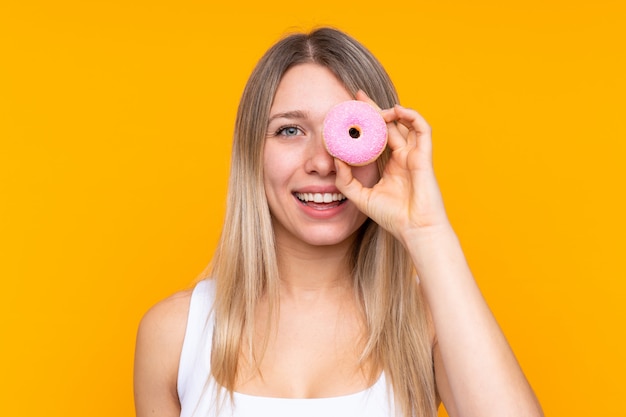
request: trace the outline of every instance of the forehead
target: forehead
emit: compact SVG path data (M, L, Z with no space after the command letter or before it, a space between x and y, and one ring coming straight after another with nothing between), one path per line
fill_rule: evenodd
M330 107L342 101L353 99L341 81L326 67L313 63L306 63L297 65L289 69L282 78L276 91L270 113L300 110L315 113L321 112L326 113Z

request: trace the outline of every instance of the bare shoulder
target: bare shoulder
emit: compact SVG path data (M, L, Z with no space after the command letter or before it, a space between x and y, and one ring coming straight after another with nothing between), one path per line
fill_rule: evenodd
M137 337L137 354L143 352L149 355L158 355L161 362L177 366L179 361L181 351L187 322L192 290L186 290L174 294L156 304L145 313L139 325Z
M168 416L174 416L181 412L176 388L178 373L178 367L184 338L192 290L177 293L161 301L148 310L140 322L136 342L134 374L135 398L137 416L151 415Z
M192 290L186 290L174 294L156 304L147 311L141 321L139 327L139 333L149 333L145 336L151 335L157 337L161 336L167 338L172 335L172 332L176 333L184 332L186 325Z

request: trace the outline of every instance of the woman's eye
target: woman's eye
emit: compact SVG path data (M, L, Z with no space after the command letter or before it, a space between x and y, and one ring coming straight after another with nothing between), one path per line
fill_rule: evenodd
M298 127L294 126L286 126L281 128L277 131L277 135L282 136L294 136L301 135L304 133Z

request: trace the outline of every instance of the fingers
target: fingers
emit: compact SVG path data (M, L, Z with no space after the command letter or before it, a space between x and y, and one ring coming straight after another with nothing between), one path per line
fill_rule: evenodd
M383 110L371 99L367 95L364 91L360 90L356 94L356 99L367 103L378 110L383 118L387 124L388 132L389 130L388 141L389 147L393 150L397 149L405 145L406 141L403 139L406 137L406 133L400 132L399 135L392 132L399 130L395 124L395 119L387 120L393 116L389 116L390 112L394 113L393 109L387 109ZM400 130L406 130L403 126Z
M430 127L424 118L415 110L401 106L397 103L393 108L382 110L364 91L360 90L356 94L356 98L357 100L366 102L380 111L383 117L387 123L394 122L398 122L409 130L412 129L422 133L430 133Z
M358 90L355 96L356 100L363 101L369 104L376 109L380 111L381 111L381 109L363 90Z
M335 159L336 175L336 185L341 192L346 198L354 203L359 210L364 211L366 204L367 196L370 192L370 190L364 187L352 174L352 170L350 166L344 162L338 159Z
M392 108L383 110L360 89L356 94L356 100L364 101L380 111L383 118L387 124L389 133L388 138L388 143L391 149L395 150L407 145L414 147L419 145L426 151L430 153L432 145L430 137L431 135L431 128L424 118L415 110L401 106L397 104Z
M388 144L392 151L398 150L407 145L407 141L409 130L404 125L396 123L395 117L395 113L394 109L389 109L384 112L392 112L394 115L392 121L387 122L388 134ZM388 116L384 119L387 120Z
M431 134L431 128L424 118L415 110L398 105L393 108L394 113L388 113L384 114L389 118L385 118L386 121L396 121L410 130L413 130L422 134Z
M391 111L385 114L386 120L395 121L398 132L404 137L406 145L410 147L418 147L422 151L430 154L432 151L431 128L424 118L415 110L396 105Z

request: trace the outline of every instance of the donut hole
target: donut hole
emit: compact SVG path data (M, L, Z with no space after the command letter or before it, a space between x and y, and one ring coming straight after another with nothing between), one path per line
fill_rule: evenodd
M354 139L358 139L361 135L361 132L359 128L355 126L353 126L349 128L348 132L350 137Z

